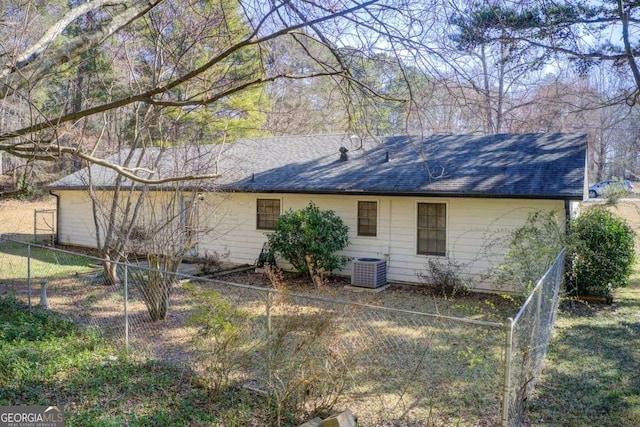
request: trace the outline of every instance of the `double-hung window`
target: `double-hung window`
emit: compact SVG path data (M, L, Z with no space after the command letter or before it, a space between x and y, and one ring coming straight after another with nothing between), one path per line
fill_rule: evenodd
M446 255L446 203L418 203L417 210L417 254L444 256Z
M257 204L256 227L260 230L275 230L280 213L280 199L257 199Z
M357 224L357 236L377 236L377 201L358 201Z

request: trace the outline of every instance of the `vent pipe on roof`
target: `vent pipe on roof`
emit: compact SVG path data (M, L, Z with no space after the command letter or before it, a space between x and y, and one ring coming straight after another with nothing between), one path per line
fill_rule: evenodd
M340 158L339 160L343 162L348 160L347 152L349 151L348 149L344 147L340 147L339 150L340 154Z
M386 151L385 154L385 158L384 162L387 163L385 162L389 162L389 151Z

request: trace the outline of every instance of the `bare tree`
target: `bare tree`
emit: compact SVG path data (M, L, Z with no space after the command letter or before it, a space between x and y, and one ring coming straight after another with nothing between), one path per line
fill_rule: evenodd
M545 51L514 39L506 37L511 23L520 19L516 11L495 3L471 4L462 9L454 2L443 4L443 13L448 17L441 27L438 45L442 65L434 67L435 72L442 76L441 80L461 109L466 110L466 115L475 118L464 125L468 131L488 133L500 133L509 130L510 121L520 108L526 107L526 93L536 86L540 79L540 70L546 63L548 59Z
M60 135L77 126L87 126L88 120L108 111L119 109L135 109L139 104L173 109L174 114L192 114L277 81L328 77L341 86L347 100L353 88L362 87L338 52L345 42L362 52L373 52L382 45L415 49L421 27L415 17L416 9L410 0L388 2L372 0L363 2L339 1L335 2L283 1L264 2L255 0L206 2L190 1L184 4L169 0L91 0L71 8L61 7L56 21L33 32L31 38L10 43L0 53L5 62L0 71L0 98L12 97L30 106L31 116L28 124L0 130L0 150L36 160L57 160L65 153L112 169L130 179L145 183L155 183L159 181L105 160L100 151L77 144L60 144ZM71 68L82 66L86 55L102 54L117 66L118 82L106 87L103 98L97 97L70 110L56 111L37 97ZM327 52L321 62L306 52L314 66L303 70L274 66L269 44L279 38L309 37ZM155 17L181 8L199 8L197 13L220 17L217 26L204 28L190 25L178 12L173 17L172 24L181 30L165 40L162 51L166 59L162 65L148 62L155 54L144 47L143 38L169 30ZM7 29L25 25L39 13L39 3L32 3L18 19L7 5L3 8L4 24ZM75 27L77 33L68 38L65 33L75 21L91 13L92 25ZM256 67L248 67L243 59L251 56ZM165 182L184 177L166 177Z
M98 165L94 165L79 172L88 184L95 224L96 239L102 256L106 284L119 284L118 262L144 257L151 270L144 272L138 269L130 269L131 274L144 275L133 282L138 288L153 320L164 320L167 314L169 298L178 268L186 255L197 256L198 239L214 230L198 224L198 211L207 201L201 194L206 191L211 199L211 192L215 190L213 183L199 180L175 181L163 184L143 184L126 179L112 170ZM216 160L222 147L209 145L203 146L162 147L134 148L123 150L115 155L124 157L117 163L134 166L142 169L155 169L170 176L186 170L194 175L206 175L216 168ZM214 207L206 206L207 211L214 212Z

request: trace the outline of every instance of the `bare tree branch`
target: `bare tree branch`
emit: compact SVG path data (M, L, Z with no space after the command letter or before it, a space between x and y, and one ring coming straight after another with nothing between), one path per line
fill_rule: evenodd
M43 161L53 161L57 160L60 154L69 154L82 159L91 164L102 166L115 171L120 175L133 181L143 184L155 185L173 182L213 179L219 178L221 174L209 174L193 175L193 174L154 179L142 177L136 174L140 172L151 174L155 173L154 171L143 167L128 167L119 165L108 161L99 157L84 153L72 147L58 147L57 153L52 153L40 152L34 147L15 147L7 151L11 154L16 156Z
M117 108L132 104L136 102L149 102L154 96L168 92L176 87L197 77L221 62L228 57L244 48L260 44L297 30L327 21L361 9L377 2L379 0L372 0L333 14L323 16L310 21L292 25L273 32L260 37L257 36L257 29L247 37L212 58L204 64L160 86L104 104L77 112L65 115L58 118L46 120L8 133L0 133L0 142L12 139L16 137L25 135L51 128L53 124L58 125ZM7 148L0 144L0 151ZM156 4L163 0L157 0L152 3ZM3 91L0 87L0 97Z
M48 29L42 37L30 47L17 57L12 63L6 64L5 69L0 72L0 77L5 77L10 73L21 69L38 58L65 29L74 21L80 17L90 12L95 11L108 6L127 5L130 0L94 0L81 4L67 12L64 16Z
M106 25L91 32L77 36L67 42L61 47L50 52L45 51L41 56L37 54L43 51L44 47L34 47L34 52L26 57L24 63L18 63L9 68L6 68L0 76L5 78L0 87L0 97L4 97L18 90L43 78L58 66L76 58L82 53L101 44L106 39L145 14L164 0L148 0L135 5L132 5L116 16ZM55 123L57 120L50 120L45 123ZM51 31L55 33L59 29L55 28Z
M217 102L221 99L252 87L258 87L262 86L266 83L275 81L280 79L301 80L311 78L334 76L343 75L345 71L337 71L330 73L313 73L302 75L280 74L268 77L260 78L234 86L217 94L212 97L204 97L200 99L187 100L183 101L166 101L150 98L145 101L149 104L163 106L183 107L190 106L202 106L211 104Z

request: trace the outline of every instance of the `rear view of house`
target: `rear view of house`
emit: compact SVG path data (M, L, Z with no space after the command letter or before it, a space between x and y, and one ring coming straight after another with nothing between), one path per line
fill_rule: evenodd
M570 212L572 202L583 200L586 194L586 136L579 134L504 134L487 136L457 135L422 137L401 136L375 139L338 135L282 137L241 140L231 144L148 150L140 156L149 158L141 163L151 165L160 153L169 161L156 162L155 177L209 173L219 174L219 178L184 183L180 188L182 199L181 207L194 214L184 216L183 227L189 228L191 253L202 255L206 251L228 252L230 262L254 263L280 215L287 210L304 208L311 200L321 208L334 210L350 228L350 245L343 253L352 258L371 258L383 260L388 281L417 282L429 259L456 261L477 289L493 290L493 285L486 273L502 261L506 248L486 245L523 224L534 211L556 211L561 222ZM88 170L84 169L53 183L50 188L58 197L58 241L65 244L96 246L96 235L91 203L87 192ZM93 188L108 196L113 189L115 172L92 165ZM163 192L173 185L145 187L149 200L160 200ZM352 266L347 266L341 274L350 274Z

